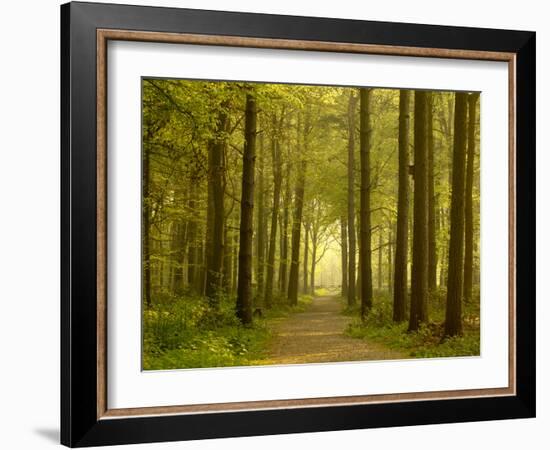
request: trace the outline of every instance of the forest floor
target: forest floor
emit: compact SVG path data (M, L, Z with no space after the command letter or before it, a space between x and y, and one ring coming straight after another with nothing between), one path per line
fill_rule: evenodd
M322 296L314 298L305 311L281 318L272 319L270 325L273 333L273 337L270 343L266 359L261 361L261 364L285 364L369 360L381 360L411 358L407 354L388 348L382 344L363 339L358 339L346 335L345 331L352 321L352 317L341 314L342 308L341 300L336 296Z

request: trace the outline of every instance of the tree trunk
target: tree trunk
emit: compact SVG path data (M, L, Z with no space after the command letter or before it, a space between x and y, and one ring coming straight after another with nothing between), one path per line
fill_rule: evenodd
M230 230L230 219L228 216L225 221L224 232L224 243L223 266L223 274L222 283L223 291L227 293L231 292L232 270L232 259L233 255L232 244L233 240L232 236L232 230Z
M318 236L318 229L314 229L316 230L312 230L311 236L312 244L311 256L312 258L311 262L310 285L311 293L314 297L315 293L315 273L317 261L316 260L317 256Z
M387 252L387 262L388 268L387 266L388 271L387 273L388 291L391 296L392 292L392 269L393 263L392 259L393 253L393 225L391 221L389 223L388 245Z
M378 272L377 276L378 290L381 291L382 289L382 262L383 242L382 229L380 226L378 236L379 237L378 242L378 266L377 268Z
M261 299L264 292L264 278L265 256L265 241L266 229L264 192L265 188L264 183L264 171L265 167L264 150L264 133L260 133L259 136L260 140L258 160L259 165L257 173L258 185L255 193L257 197L256 198L257 222L256 235L257 239L256 244L256 250L257 254L256 259L256 298Z
M348 294L348 286L347 282L348 278L348 266L347 268L348 260L348 254L347 243L348 239L347 232L347 224L345 216L342 216L340 221L341 229L341 269L342 273L341 284L341 294L342 298L346 298Z
M427 115L427 140L428 162L428 244L428 285L430 293L437 288L437 263L436 230L436 204L435 187L434 164L434 147L433 124L433 93L427 93Z
M197 247L197 229L196 214L197 216L196 207L196 184L194 180L191 180L188 204L188 209L190 217L188 224L188 245L187 268L187 282L189 287L194 290L196 281L195 277L198 272L197 267L198 262Z
M291 305L297 305L298 301L299 264L300 256L300 246L301 230L305 184L306 160L302 159L300 168L298 172L298 176L297 183L295 188L294 203L293 221L292 225L291 254L290 269L288 285L288 300ZM307 148L305 135L307 131L304 132L304 137L303 148L298 148L299 152L303 155L307 153ZM309 124L308 115L306 115L306 122L304 130L306 130ZM298 122L298 136L301 132L300 119Z
M453 176L451 206L450 238L448 260L447 296L445 327L445 336L462 335L462 307L464 256L464 252L465 174L465 168L467 137L467 93L456 93L455 104L453 151Z
M280 206L280 198L282 182L282 171L278 136L273 138L272 145L273 183L273 202L271 216L271 226L269 243L266 284L264 302L266 308L271 308L273 297L273 283L274 275L275 253L276 240L279 208Z
M428 295L428 197L428 180L427 117L426 91L415 91L414 124L414 197L413 250L413 259L411 279L411 303L409 327L409 331L415 331L419 329L420 324L428 321L427 301Z
M309 293L308 284L309 281L308 276L308 268L309 246L309 236L310 224L306 222L304 225L304 249L303 272L303 293L307 295Z
M371 116L370 106L372 93L372 89L360 88L360 152L361 172L360 211L360 230L361 234L360 247L361 293L361 316L364 318L369 310L372 306L372 278L371 255L371 233L370 202L370 158L372 135L370 114Z
M348 265L348 306L353 306L356 302L356 241L355 218L355 128L356 116L355 112L356 108L357 98L352 90L349 100L348 109L348 162L347 166L348 172L348 188L347 192L348 202L348 215L347 224L348 228L349 248L348 256L349 260Z
M300 252L300 245L301 225L303 206L303 201L305 186L305 177L306 163L304 159L301 164L301 168L297 184L295 189L294 202L294 208L292 228L291 247L291 254L290 269L288 285L288 300L291 305L297 305L298 297L298 279Z
M282 227L281 234L282 242L280 262L280 292L287 292L288 288L288 237L289 215L289 206L291 198L290 175L290 165L287 161L286 167L285 182L285 188L283 212Z
M142 249L143 259L142 263L143 267L143 301L148 309L152 306L151 294L151 262L150 239L150 213L151 209L150 188L150 157L148 147L144 146L143 164L142 171Z
M211 225L210 232L207 238L208 251L207 252L207 265L205 295L212 303L217 303L218 299L218 292L221 287L221 283L223 275L223 262L224 228L225 215L224 210L224 168L226 139L225 134L227 130L228 122L227 112L223 109L218 115L216 135L209 145L208 164L209 174L208 185L209 207L208 212L211 216Z
M474 164L475 156L476 132L476 117L477 101L479 97L479 93L474 93L468 96L468 130L467 159L465 189L465 244L464 267L464 302L469 303L472 299L473 261L474 228L473 221L473 201L472 197L473 193Z
M248 93L246 97L245 128L245 140L243 154L243 166L241 200L241 211L239 253L239 269L237 287L236 315L243 324L250 324L252 320L252 250L253 228L254 186L254 171L256 152L256 129L257 115L256 100L253 93Z

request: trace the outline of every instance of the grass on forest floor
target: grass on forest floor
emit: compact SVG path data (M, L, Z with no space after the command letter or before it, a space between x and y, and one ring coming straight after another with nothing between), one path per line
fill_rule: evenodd
M142 361L144 370L158 370L257 365L268 356L266 353L271 334L268 324L270 320L305 310L312 300L311 296L300 296L298 305L293 307L286 305L284 298L275 298L273 307L269 310L262 310L263 318L256 318L251 326L243 326L235 316L235 299L221 295L218 307L212 307L204 297L187 295L179 297L168 297L157 299L152 308L143 311L143 350Z
M356 317L346 330L346 334L352 337L367 339L385 345L390 348L401 351L415 358L474 356L480 355L480 328L479 293L473 297L477 300L463 306L464 330L463 336L443 339L445 308L445 291L441 289L432 294L429 303L429 323L421 326L420 330L416 332L407 332L408 322L394 323L392 319L392 299L387 291L377 291L374 296L373 306L363 322L359 317L359 307L345 308L343 313Z

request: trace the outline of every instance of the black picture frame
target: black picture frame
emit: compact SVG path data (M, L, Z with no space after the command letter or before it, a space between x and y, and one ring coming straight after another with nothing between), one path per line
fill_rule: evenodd
M61 6L61 370L61 444L73 447L321 431L535 417L535 66L535 33L531 32L257 14L75 2ZM97 175L96 102L97 98L96 59L98 29L130 30L293 40L515 53L516 57L516 143L516 289L516 394L509 396L345 405L225 412L147 416L106 419L97 417L97 371L98 351L97 314Z

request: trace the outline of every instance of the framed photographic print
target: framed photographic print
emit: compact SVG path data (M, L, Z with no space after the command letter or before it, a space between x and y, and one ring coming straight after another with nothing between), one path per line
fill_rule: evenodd
M62 99L62 329L62 444L85 446L531 417L535 416L535 33L531 32L70 2L61 7Z

